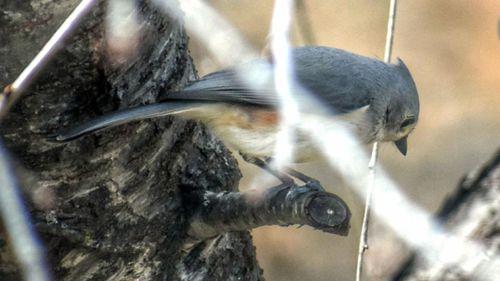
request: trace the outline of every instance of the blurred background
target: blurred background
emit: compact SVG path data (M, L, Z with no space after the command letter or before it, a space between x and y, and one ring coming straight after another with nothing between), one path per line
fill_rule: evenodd
M456 186L462 176L486 161L500 145L500 41L497 29L500 15L500 0L471 1L461 0L449 0L443 1L423 0L419 1L399 1L396 22L393 56L402 58L413 74L420 95L421 109L419 125L409 139L409 151L407 157L401 156L392 144L382 145L379 162L400 186L403 192L415 202L430 212L435 212L445 198ZM294 167L319 179L328 191L338 194L348 203L353 213L351 231L348 237L340 237L315 231L308 227L296 228L265 227L252 231L259 261L267 280L353 280L354 276L363 204L357 196L326 163L319 161L313 163L298 165ZM389 1L345 0L306 0L299 5L293 38L295 45L313 44L336 47L367 56L383 59ZM211 0L211 4L238 29L256 50L262 50L266 45L274 1L237 0ZM372 221L366 270L371 280L383 280L395 270L407 252L404 245L375 217ZM203 45L192 35L191 50L200 76L221 68L212 58ZM262 171L241 162L243 177L241 190L255 185L254 177L263 178ZM309 24L310 33L303 33L304 22Z

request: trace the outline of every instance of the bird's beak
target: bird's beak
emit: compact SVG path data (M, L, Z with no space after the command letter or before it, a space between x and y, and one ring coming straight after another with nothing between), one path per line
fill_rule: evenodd
M407 152L407 136L406 136L402 138L401 139L394 142L399 151L405 156L406 156Z

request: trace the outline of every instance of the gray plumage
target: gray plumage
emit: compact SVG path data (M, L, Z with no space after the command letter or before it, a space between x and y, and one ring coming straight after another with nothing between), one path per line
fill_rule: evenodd
M293 50L295 73L298 82L323 102L325 102L338 113L345 113L369 104L372 98L378 93L393 89L390 94L395 98L408 99L418 111L418 97L414 83L408 70L400 59L396 65L387 64L381 61L361 56L338 49L323 47L302 47ZM272 77L266 77L269 83L263 85L254 85L258 90L249 88L239 77L238 72L260 71L268 66L267 60L261 59L242 66L209 74L199 80L194 82L180 92L163 94L159 100L199 100L249 104L275 107L280 103L271 82Z
M362 141L367 143L375 141L394 141L401 153L406 154L406 138L416 125L419 113L419 104L417 91L410 72L399 58L396 64L387 64L381 61L365 57L334 48L320 47L303 47L294 49L292 53L297 83L310 93L335 116L349 116L354 112L361 111L362 119L353 122ZM236 110L254 108L265 110L274 110L280 103L274 89L271 65L264 58L239 66L210 74L190 84L179 92L166 92L161 94L158 103L115 112L54 135L53 140L65 141L96 130L136 120L172 114L190 112L184 117L199 119L206 122L210 127L217 127L220 122L216 122L218 110ZM213 108L206 115L201 108ZM230 133L226 130L221 133L223 139ZM314 113L317 108L309 108L309 112ZM238 145L237 139L230 143ZM216 133L222 131L215 128ZM247 84L250 80L252 87ZM221 104L228 105L221 108ZM247 151L250 155L253 151ZM311 102L310 107L315 105ZM270 141L269 145L275 142Z

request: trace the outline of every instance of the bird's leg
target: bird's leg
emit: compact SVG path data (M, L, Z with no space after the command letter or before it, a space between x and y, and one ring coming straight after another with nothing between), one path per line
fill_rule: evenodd
M240 152L240 154L245 161L252 164L257 166L273 175L279 179L284 185L294 186L296 190L295 192L301 193L307 191L313 190L320 191L324 191L324 189L321 185L319 181L302 173L290 168L286 168L285 173L275 170L271 165L272 158L267 158L263 160L259 158L247 155ZM292 178L293 177L305 183L305 185L301 186L297 186Z
M252 164L262 169L271 174L280 180L283 184L290 185L295 185L295 183L293 179L289 176L276 170L277 169L273 169L267 160L266 161L256 157L247 155L240 152L240 154L244 160L248 163Z

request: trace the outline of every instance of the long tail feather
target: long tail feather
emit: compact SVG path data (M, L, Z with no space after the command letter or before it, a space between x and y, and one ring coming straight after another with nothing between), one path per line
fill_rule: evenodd
M166 103L161 103L138 106L138 107L121 110L100 116L73 127L68 128L47 137L48 140L58 142L64 142L69 141L90 133L106 128L117 126L128 122L152 118L174 114L191 110L202 103L186 102L164 102Z

